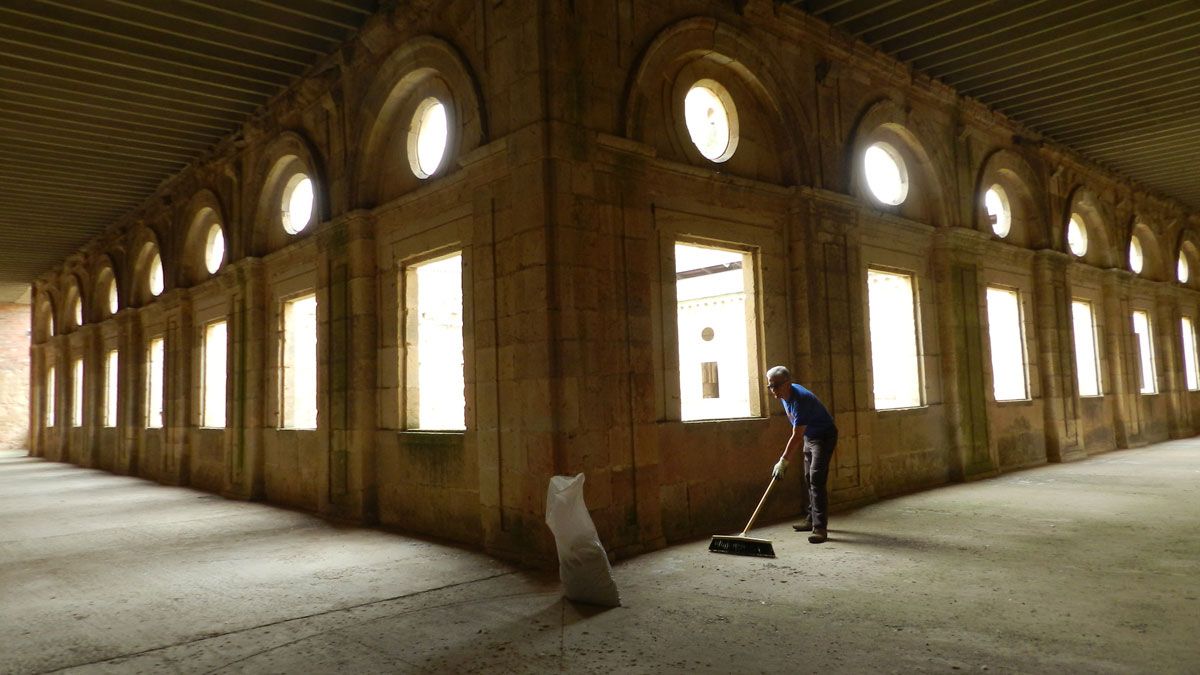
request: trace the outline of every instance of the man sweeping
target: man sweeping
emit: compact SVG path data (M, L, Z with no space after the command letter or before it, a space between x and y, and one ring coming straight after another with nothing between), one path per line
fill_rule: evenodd
M777 479L782 477L789 464L789 458L797 447L802 445L805 470L805 481L808 486L808 517L793 526L796 531L812 531L808 538L810 543L821 543L827 541L828 495L826 485L831 458L837 443L838 433L833 418L823 404L811 391L792 381L790 372L783 366L775 366L766 371L767 386L772 396L780 401L792 425L792 433L779 460L773 468L773 477Z

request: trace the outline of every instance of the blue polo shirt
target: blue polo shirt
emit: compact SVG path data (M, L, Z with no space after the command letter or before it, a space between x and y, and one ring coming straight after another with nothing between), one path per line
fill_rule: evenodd
M821 439L836 435L837 431L833 418L823 404L812 392L800 385L792 383L790 396L780 401L793 427L805 426L805 437L813 439Z

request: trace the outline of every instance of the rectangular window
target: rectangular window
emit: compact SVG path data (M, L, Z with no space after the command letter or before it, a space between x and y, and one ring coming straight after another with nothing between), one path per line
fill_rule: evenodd
M226 321L215 321L205 326L202 355L202 395L201 426L211 428L226 427L227 327Z
M56 370L54 366L49 366L46 377L46 398L45 421L45 426L49 427L53 427L56 421L55 417L56 401Z
M82 358L74 359L73 366L72 397L72 427L83 427L84 393L84 363Z
M409 266L405 270L405 427L411 429L436 430L465 430L465 396L463 315L462 254L455 254Z
M918 407L922 405L917 318L914 296L914 280L911 275L869 269L867 273L868 302L873 384L874 406L876 410Z
M1140 394L1153 394L1157 391L1150 317L1147 312L1139 310L1133 312L1132 316L1134 332L1137 338L1140 358Z
M1200 373L1198 373L1196 342L1194 326L1190 317L1182 317L1181 321L1186 388L1190 391L1200 390Z
M1074 300L1072 304L1072 311L1078 384L1080 396L1100 396L1100 383L1098 363L1098 355L1092 305L1088 301Z
M115 427L117 422L118 370L118 351L114 349L108 352L106 357L105 390L105 404L104 427Z
M165 340L161 336L150 340L147 351L146 368L146 428L162 428L164 423L164 376Z
M280 427L290 429L317 429L317 305L315 293L285 301L282 306L280 389L281 416Z
M675 249L681 419L687 420L743 418L758 415L760 399L758 381L756 294L751 254L743 251L676 242ZM724 387L718 384L718 372Z
M1014 290L988 286L986 290L986 296L995 401L1021 400L1028 398L1019 294Z

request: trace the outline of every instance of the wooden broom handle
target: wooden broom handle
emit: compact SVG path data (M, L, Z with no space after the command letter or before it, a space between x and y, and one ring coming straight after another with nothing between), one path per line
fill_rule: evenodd
M767 488L752 515L746 527L742 532L742 536L746 536L751 529L768 496L776 482L778 482L778 478L773 476Z

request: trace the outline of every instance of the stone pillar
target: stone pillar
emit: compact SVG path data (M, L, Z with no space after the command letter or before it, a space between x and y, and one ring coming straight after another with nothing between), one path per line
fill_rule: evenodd
M178 289L158 298L162 304L165 327L166 352L164 356L164 410L162 482L174 485L188 485L190 464L188 430L192 420L192 358L194 337L191 302L187 291Z
M1105 395L1113 397L1113 426L1117 448L1129 448L1140 433L1140 407L1137 400L1138 395L1136 363L1132 363L1130 347L1133 340L1129 302L1129 286L1128 275L1120 269L1107 269L1102 281L1104 321L1103 341L1108 369L1102 376L1105 386Z
M98 463L97 434L102 422L103 386L103 373L102 336L98 324L86 324L77 329L78 337L78 349L76 353L84 359L83 427L77 437L83 447L78 449L76 453L80 465L86 467L96 467Z
M1068 258L1065 253L1049 250L1037 251L1034 261L1034 287L1035 311L1040 359L1040 369L1047 454L1047 459L1052 462L1068 461L1085 457L1080 436L1082 425L1074 349L1073 323L1070 288L1067 279Z
M262 437L265 417L266 343L268 332L264 266L259 258L244 258L232 264L225 274L234 276L237 285L230 295L231 308L228 327L230 334L229 370L232 381L230 388L231 404L228 423L232 436L226 447L226 472L224 494L237 499L260 499L264 492Z
M1156 296L1156 315L1166 322L1165 330L1156 331L1159 338L1155 348L1160 355L1159 368L1163 376L1162 381L1164 388L1162 393L1168 397L1169 406L1168 433L1171 438L1183 438L1191 435L1190 411L1187 402L1186 376L1184 371L1181 315L1179 298L1174 289L1160 287Z
M376 399L376 313L376 256L373 224L365 212L355 212L325 234L322 265L327 297L327 369L327 420L328 442L326 490L321 493L320 511L336 517L371 522L377 518L374 439L378 425Z
M118 423L121 430L117 456L114 471L134 476L137 471L141 428L145 423L143 409L146 392L142 384L145 356L142 340L141 324L135 311L123 309L116 316L120 336L119 341L119 402Z

